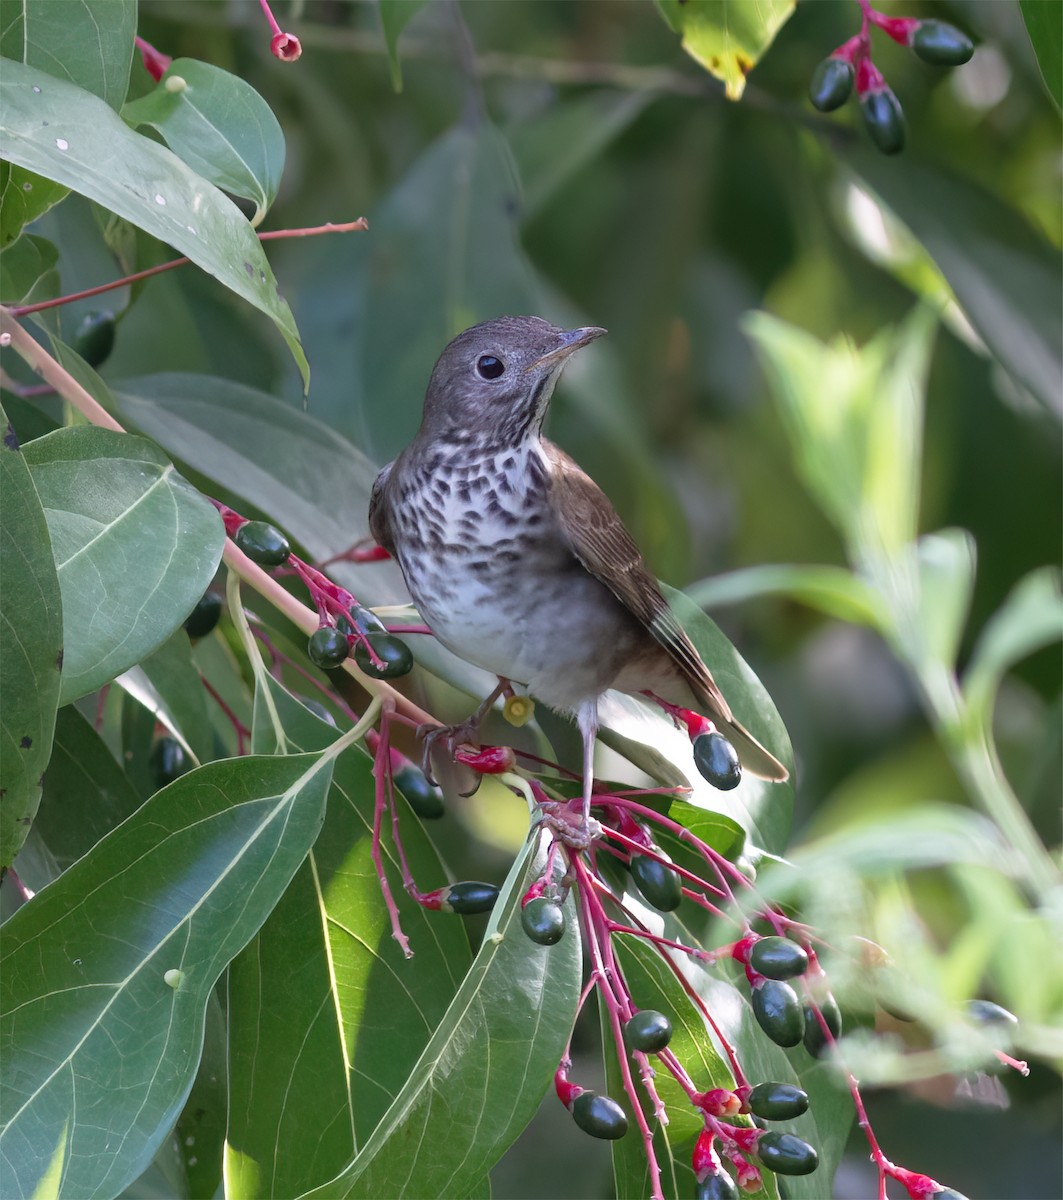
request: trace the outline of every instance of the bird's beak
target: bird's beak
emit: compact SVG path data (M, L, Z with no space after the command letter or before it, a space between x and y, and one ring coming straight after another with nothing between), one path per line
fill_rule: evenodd
M581 327L572 330L564 331L555 347L528 365L525 370L537 369L550 364L563 362L572 353L607 333L603 327Z

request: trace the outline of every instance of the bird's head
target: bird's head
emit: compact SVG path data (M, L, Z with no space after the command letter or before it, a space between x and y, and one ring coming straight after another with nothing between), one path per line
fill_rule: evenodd
M536 316L505 316L471 327L454 338L443 351L433 371L425 399L422 435L452 439L459 442L480 440L501 446L518 445L526 436L538 434L557 380L569 356L607 331L589 326L565 331Z

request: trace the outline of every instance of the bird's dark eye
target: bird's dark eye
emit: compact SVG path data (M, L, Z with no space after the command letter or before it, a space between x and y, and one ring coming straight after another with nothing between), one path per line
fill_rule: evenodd
M476 365L478 374L483 378L489 380L494 380L500 377L505 371L505 364L497 357L490 355L483 355L478 360Z

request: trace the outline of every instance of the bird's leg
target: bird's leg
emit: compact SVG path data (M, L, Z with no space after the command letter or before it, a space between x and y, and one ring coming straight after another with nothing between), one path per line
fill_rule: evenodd
M577 724L583 738L583 786L582 809L584 829L590 830L590 810L593 785L594 750L598 727L598 717L597 698L581 703L577 715Z
M434 786L438 786L431 770L431 752L437 741L442 739L452 755L456 746L476 738L481 724L497 699L512 688L509 680L499 677L498 684L471 716L461 723L451 726L442 725L434 726L422 725L417 732L422 739L422 770L429 782Z

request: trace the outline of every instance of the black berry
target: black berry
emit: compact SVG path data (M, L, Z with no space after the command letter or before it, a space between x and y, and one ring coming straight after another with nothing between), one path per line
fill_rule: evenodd
M571 1103L570 1110L577 1125L585 1132L597 1138L608 1140L617 1140L626 1134L628 1126L628 1119L621 1106L612 1098L590 1091L584 1091Z
M842 106L849 98L853 89L855 74L852 64L836 57L828 57L819 64L813 74L809 89L809 94L812 105L821 112L830 112Z
M910 35L909 44L914 53L924 61L933 65L946 66L962 65L971 59L974 49L971 39L954 26L938 20L921 20Z
M233 539L236 545L253 561L260 565L272 567L282 565L290 557L290 546L286 538L272 525L263 521L248 521L237 530Z
M741 782L742 768L736 751L731 743L719 732L699 735L693 742L693 752L696 766L704 778L713 786L721 790L731 790Z
M204 637L211 633L219 621L223 607L222 599L215 593L208 591L200 599L184 623L184 627L190 638L196 639Z
M314 664L324 669L336 668L348 657L349 645L346 636L337 629L330 626L321 626L308 638L307 655Z
M491 910L498 899L499 890L497 886L477 881L467 881L450 885L446 899L441 902L441 910L462 915L480 914Z
M374 663L364 642L360 641L355 645L354 658L359 668L371 678L384 679L396 678L408 674L413 666L413 656L405 642L394 636L386 633L372 632L367 635L367 639L382 665Z
M395 774L394 783L417 815L423 819L439 819L444 815L445 811L442 795L439 789L431 785L421 769L412 763L408 763Z
M800 1001L794 989L787 982L764 978L752 986L751 1003L756 1020L765 1034L779 1046L792 1047L800 1043L805 1032L805 1020Z
M760 1118L772 1121L787 1120L795 1118L807 1111L809 1104L808 1094L796 1085L780 1082L763 1082L752 1089L747 1101L751 1113Z
M767 936L759 939L752 947L749 954L749 964L754 971L769 978L779 980L792 978L803 974L808 967L808 956L805 950L796 943L786 938L777 936Z
M775 1131L770 1131L763 1134L758 1140L756 1152L764 1166L777 1174L794 1175L803 1175L812 1173L818 1167L818 1155L815 1149L808 1143L794 1135Z
M630 1049L647 1053L655 1053L664 1049L671 1039L673 1031L671 1020L663 1013L656 1010L643 1010L636 1013L625 1025L623 1031L624 1040Z
M674 911L680 904L682 897L680 878L667 865L657 860L641 855L636 854L631 857L630 868L631 874L641 894L650 905L659 911L665 912Z
M538 896L529 901L522 909L521 922L523 930L532 941L545 946L553 945L560 941L564 934L566 926L566 918L562 907L555 901L543 896Z
M906 127L902 108L897 98L890 88L886 88L879 90L869 91L861 99L861 108L865 125L874 143L881 152L892 155L902 150L905 143Z
M149 767L153 780L158 788L164 787L191 769L185 750L174 737L164 736L156 741L149 755Z
M96 310L86 313L75 330L72 340L72 347L88 365L94 368L102 365L109 356L114 346L116 331L115 314L109 310Z

